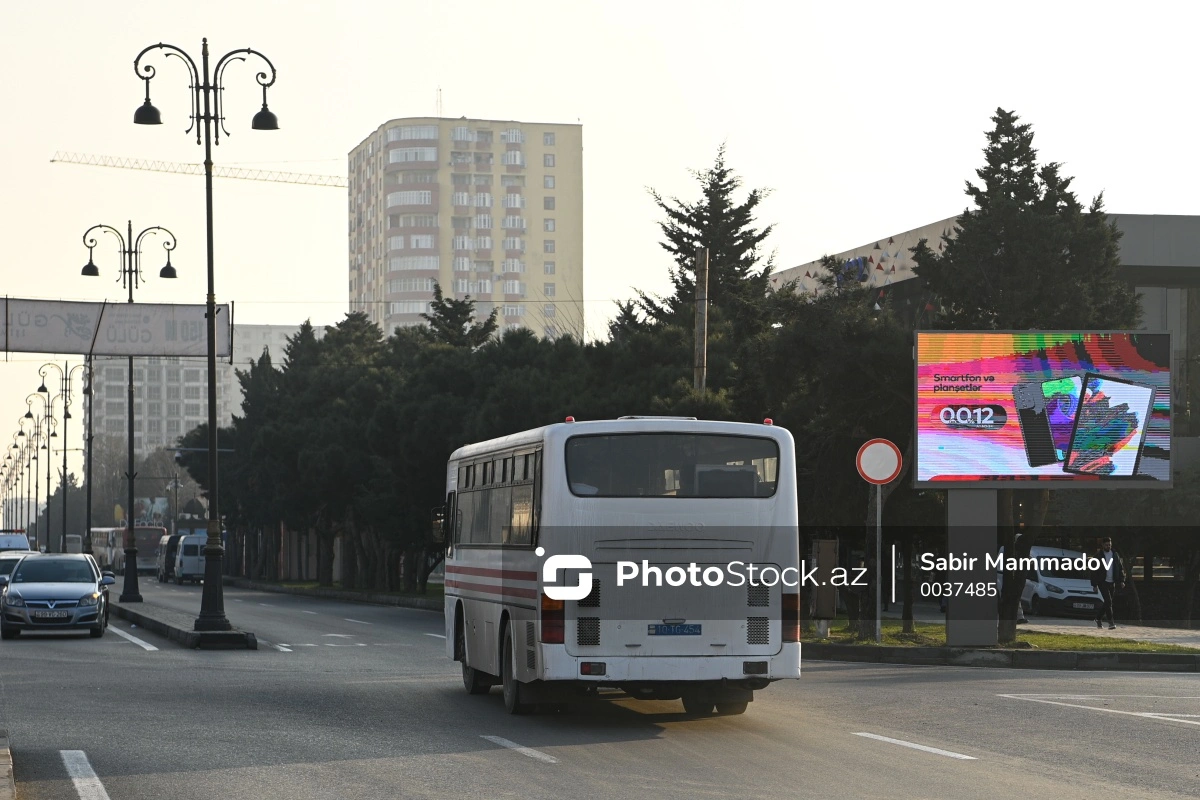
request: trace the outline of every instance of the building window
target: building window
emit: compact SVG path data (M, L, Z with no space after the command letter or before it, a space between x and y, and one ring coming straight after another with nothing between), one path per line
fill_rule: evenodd
M458 256L453 258L453 270L457 272L464 271L469 271L471 263L470 258L465 256Z
M517 150L515 151L506 151L503 155L503 163L507 166L524 166L525 164L524 155L522 151Z
M555 132L543 132L543 146L555 146Z
M501 140L503 143L516 144L520 144L524 143L524 136L520 129L511 128L501 132Z
M436 147L413 147L409 148L400 148L389 150L389 163L434 162L438 160Z
M555 210L555 197L551 196L547 196L543 198L543 206L544 210Z
M479 236L475 238L475 250L490 250L494 244L491 236Z
M552 261L545 261L544 264L544 274L551 275L555 274L556 270L556 262Z
M501 175L501 185L504 187L525 187L525 175Z
M468 286L468 279L455 279L452 283L453 291L458 294L465 294L469 291Z
M507 251L524 251L525 247L525 243L523 239L518 237L506 237L503 241L503 249Z
M504 294L509 295L525 296L526 292L526 287L524 283L516 280L505 280L502 285L502 290Z
M494 160L492 152L476 152L474 155L474 162L476 166L492 167ZM482 183L478 180L475 181L476 185L491 185L490 176L482 176L476 175L476 179L483 177L490 178L486 183Z
M389 237L387 246L389 250L403 250L405 245L405 237L401 235L402 236L395 236Z
M543 178L543 184L544 188L549 189L555 189L555 176L551 175L545 175Z
M440 260L438 255L424 255L422 256L414 256L396 257L388 260L388 271L429 270L437 270L440 266Z
M186 369L184 372L184 382L198 382L202 380L201 374L201 370L197 369Z
M120 400L124 395L126 391L126 387L119 384L105 385L105 398Z
M478 272L492 273L494 268L494 261L478 260L473 262L474 269Z
M105 369L104 376L107 381L123 381L125 378L125 374L123 368L114 368L110 367Z
M179 419L168 419L166 422L166 430L168 434L179 434L181 431L181 423Z
M185 415L191 417L197 417L201 415L201 405L198 403L185 404Z
M181 371L177 368L168 368L166 371L166 378L167 382L178 382L180 379Z
M464 126L457 126L452 129L451 140L457 142L471 142L476 139L468 127Z
M452 237L452 248L455 250L469 250L474 248L474 242L472 237L460 235Z
M549 282L544 284L544 288L543 293L546 297L555 297L555 284Z
M161 416L161 403L155 402L148 404L148 409L147 414L154 416Z
M452 151L451 154L450 163L453 165L470 164L472 161L472 155L470 152L460 151Z
M439 136L439 131L437 126L433 125L420 125L416 126L402 126L394 127L388 130L387 141L391 142L409 140L437 140Z
M398 183L403 184L437 184L436 172L420 170L414 170L398 174Z
M166 396L168 400L178 400L181 396L181 392L180 387L176 385L177 386L168 386Z
M489 145L493 144L493 132L489 130L477 130L474 135L476 143L480 144Z
M424 235L410 235L410 246L414 249L432 249L434 246L434 236L426 234Z
M388 314L419 314L428 312L429 303L426 301L401 301L388 303Z
M525 310L523 306L517 305L505 305L503 308L503 316L510 317L517 317L524 316Z
M543 252L548 254L555 253L555 240L544 240L543 245Z
M521 259L509 258L503 260L503 271L506 273L525 273L525 264Z
M198 386L186 386L184 394L185 399L192 399L197 400L202 398L204 387Z
M428 205L432 204L432 192L428 190L407 190L387 194L386 202L388 207L403 205Z
M419 227L438 228L438 215L434 214L406 214L397 217L397 224L392 227Z
M505 193L503 204L506 209L524 209L526 206L525 198L523 195L516 193Z
M457 173L451 175L451 179L452 185L456 187L465 186L470 186L472 182L471 179L472 175Z
M556 317L556 306L552 304L546 304L543 308L543 315L546 317Z
M392 293L422 291L420 292L433 292L435 280L432 278L402 278L392 280L387 283L387 292Z
M452 217L452 229L455 231L468 231L471 227L471 218L463 216Z
M555 154L544 154L543 159L543 163L544 167L551 168L555 167Z
M470 206L471 204L470 193L461 191L452 193L452 204L455 206Z
M121 433L124 429L125 420L121 419L110 419L112 418L106 420L106 430L111 433Z
M525 230L527 225L526 221L523 217L517 216L506 216L503 220L502 225L505 230Z
M181 413L181 407L180 403L177 402L173 403L167 403L167 417L178 417Z
M491 193L481 192L474 195L474 206L477 208L491 208L493 205L493 199Z
M475 229L490 230L493 226L492 216L488 214L476 215L474 225Z
M551 218L546 218L543 222L543 230L547 232L553 232L556 230L556 226L555 219Z

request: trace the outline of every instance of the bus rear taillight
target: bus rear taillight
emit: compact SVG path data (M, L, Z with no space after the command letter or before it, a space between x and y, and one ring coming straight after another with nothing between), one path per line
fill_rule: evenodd
M540 599L541 619L541 642L549 644L564 644L565 614L564 601L550 598L543 593Z
M782 629L782 641L786 643L791 642L799 642L800 627L799 622L799 594L790 594L784 593L782 597L782 611L781 615Z

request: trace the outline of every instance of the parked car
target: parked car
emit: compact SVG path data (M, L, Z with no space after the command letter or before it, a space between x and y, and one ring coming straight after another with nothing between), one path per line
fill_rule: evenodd
M87 629L94 638L102 637L107 627L109 615L108 587L115 583L112 573L102 573L94 558L89 554L29 554L19 560L10 574L0 576L0 638L11 639L28 630L53 631Z
M185 581L199 583L203 580L205 571L205 558L203 550L207 540L207 534L202 535L189 535L181 537L175 557L174 580L177 585L181 585Z
M0 535L0 552L5 551L29 551L31 546L30 540L25 534L15 533L4 533Z

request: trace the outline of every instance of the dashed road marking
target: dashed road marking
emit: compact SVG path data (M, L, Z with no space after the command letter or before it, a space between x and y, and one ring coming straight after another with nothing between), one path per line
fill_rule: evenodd
M110 629L116 634L139 646L148 651L157 651L159 648L114 626ZM82 752L80 751L68 751L71 752Z
M110 800L109 796L90 763L85 752L80 750L62 750L60 754L67 772L73 783L80 800Z
M271 644L271 646L277 649L282 652L288 653L293 652L290 645L284 644Z
M444 634L429 633L425 633L426 637L427 636L443 639L443 640L447 638Z
M1162 712L1138 712L1065 702L1057 698L1080 700L1100 700L1112 698L1142 698L1188 700L1198 698L1148 695L1099 695L1091 696L1069 695L1044 695L1040 696L1009 694L998 694L1004 698L1067 707L1132 716L1166 722L1176 722L1200 726L1200 718L1194 718L1199 715L1177 714Z
M366 622L349 618L344 618L346 621L358 624L371 625L374 623Z
M975 757L914 743L870 733L864 732L855 732L854 735L865 737L910 748L918 750L961 760L977 760Z
M543 752L523 746L505 738L491 735L482 735L480 737L506 748L511 749L533 759L552 764L558 763L558 759Z
M310 611L306 610L301 610L301 613L303 613L311 615L317 615L317 612Z

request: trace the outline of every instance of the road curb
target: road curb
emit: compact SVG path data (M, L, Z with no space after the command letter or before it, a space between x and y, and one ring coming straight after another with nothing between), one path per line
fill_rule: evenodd
M255 634L237 629L226 631L197 631L193 629L194 621L193 617L157 607L113 602L112 609L117 615L147 630L154 632L191 649L257 649L257 640Z
M409 597L398 597L393 595L364 593L328 588L319 588L287 587L269 583L264 583L236 577L224 576L225 584L241 588L262 591L370 604L393 606L440 612L444 611L444 603L443 599Z
M0 729L0 800L15 800L15 785L10 747L7 730Z
M874 663L986 667L995 668L1106 671L1200 672L1200 654L1085 651L1046 651L1022 649L882 646L814 643L803 643L803 655L807 659Z

